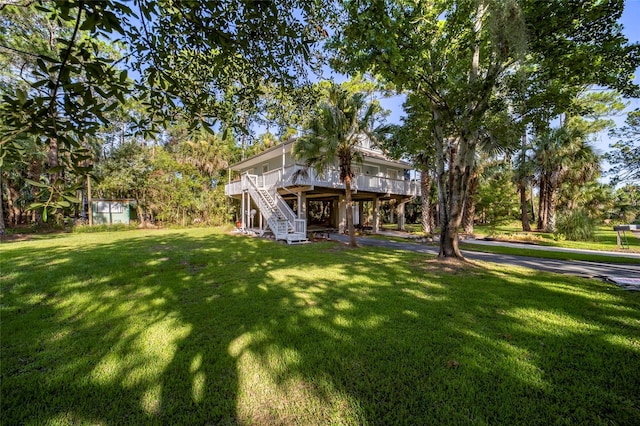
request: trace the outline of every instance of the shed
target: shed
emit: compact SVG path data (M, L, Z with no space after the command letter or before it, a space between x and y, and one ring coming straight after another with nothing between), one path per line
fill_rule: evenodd
M101 225L105 224L109 225L116 224L129 224L131 219L135 219L135 200L127 199L94 199L91 204L92 214L92 221L94 225Z

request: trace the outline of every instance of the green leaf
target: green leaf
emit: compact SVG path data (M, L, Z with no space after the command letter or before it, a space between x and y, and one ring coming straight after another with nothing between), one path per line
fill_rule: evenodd
M88 31L92 31L94 30L96 26L97 18L96 14L89 14L84 21L80 27L81 30Z
M47 85L50 81L50 79L43 79L32 83L31 82L31 87L36 88L36 89L43 86Z
M48 72L48 68L46 64L43 59L39 58L37 58L36 62L38 67L42 72L46 73Z
M27 93L23 90L19 88L16 90L16 94L18 99L21 104L24 104L27 98Z
M49 185L39 182L29 179L25 179L25 183L26 182L31 185L34 186L42 188L48 188L49 186Z
M201 123L204 130L211 135L215 136L216 134L214 130L206 123L202 122L204 123Z
M72 203L77 204L81 203L81 200L75 196L63 195L63 198L67 200Z

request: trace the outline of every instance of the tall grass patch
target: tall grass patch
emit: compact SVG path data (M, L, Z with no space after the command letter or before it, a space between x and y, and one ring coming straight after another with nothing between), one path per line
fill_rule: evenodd
M584 209L576 209L564 213L559 216L557 223L557 233L562 235L566 238L573 241L593 241L596 227L594 221Z

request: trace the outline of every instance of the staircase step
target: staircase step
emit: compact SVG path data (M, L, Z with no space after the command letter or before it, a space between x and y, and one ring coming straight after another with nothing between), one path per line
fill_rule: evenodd
M304 243L308 242L308 239L305 234L301 233L289 233L287 236L286 240L288 244L297 244Z

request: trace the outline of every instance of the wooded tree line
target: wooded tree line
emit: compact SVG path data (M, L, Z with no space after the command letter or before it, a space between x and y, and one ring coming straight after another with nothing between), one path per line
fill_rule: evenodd
M602 183L598 180L604 175L601 166L602 160L612 156L599 154L594 146L595 137L610 128L612 135L620 134L611 117L619 113L624 107L622 99L613 92L592 92L581 93L574 102L583 106L583 115L563 116L563 123L556 128L543 129L537 134L529 132L518 140L518 135L513 135L512 144L497 146L493 143L483 144L475 159L474 166L476 170L471 179L468 199L463 216L462 225L463 232L473 234L473 223L494 224L504 221L521 220L523 231L529 231L533 228L548 232L557 232L556 217L570 213L583 215L600 222L607 220L633 222L639 212L637 200L638 190L637 181L626 179L627 184L616 189L616 184L623 177L608 173L613 183ZM622 154L618 149L611 153Z
M229 215L221 187L226 164L292 135L313 119L314 105L323 94L311 76L329 61L333 70L350 75L365 75L389 92L406 94L405 117L381 143L392 156L411 158L422 176L424 196L419 207L426 232L440 228L441 256L460 256L457 245L459 228L470 232L475 220L494 221L519 213L524 229L555 230L557 212L584 209L589 216L629 218L637 211L638 155L638 112L629 114L625 127L611 130L616 143L607 157L618 177L631 185L621 192L595 181L601 174L599 157L592 147L593 135L610 125L606 116L624 108L620 97L638 97L633 75L640 63L640 46L625 39L618 23L624 1L445 0L420 2L382 0L325 2L303 0L191 2L152 0L88 2L80 0L64 2L11 1L0 5L0 47L2 104L0 110L3 205L12 224L31 207L31 220L77 209L78 192L92 175L98 193L138 198L139 215L183 224L194 220L215 223ZM250 134L257 124L267 132L259 136Z

